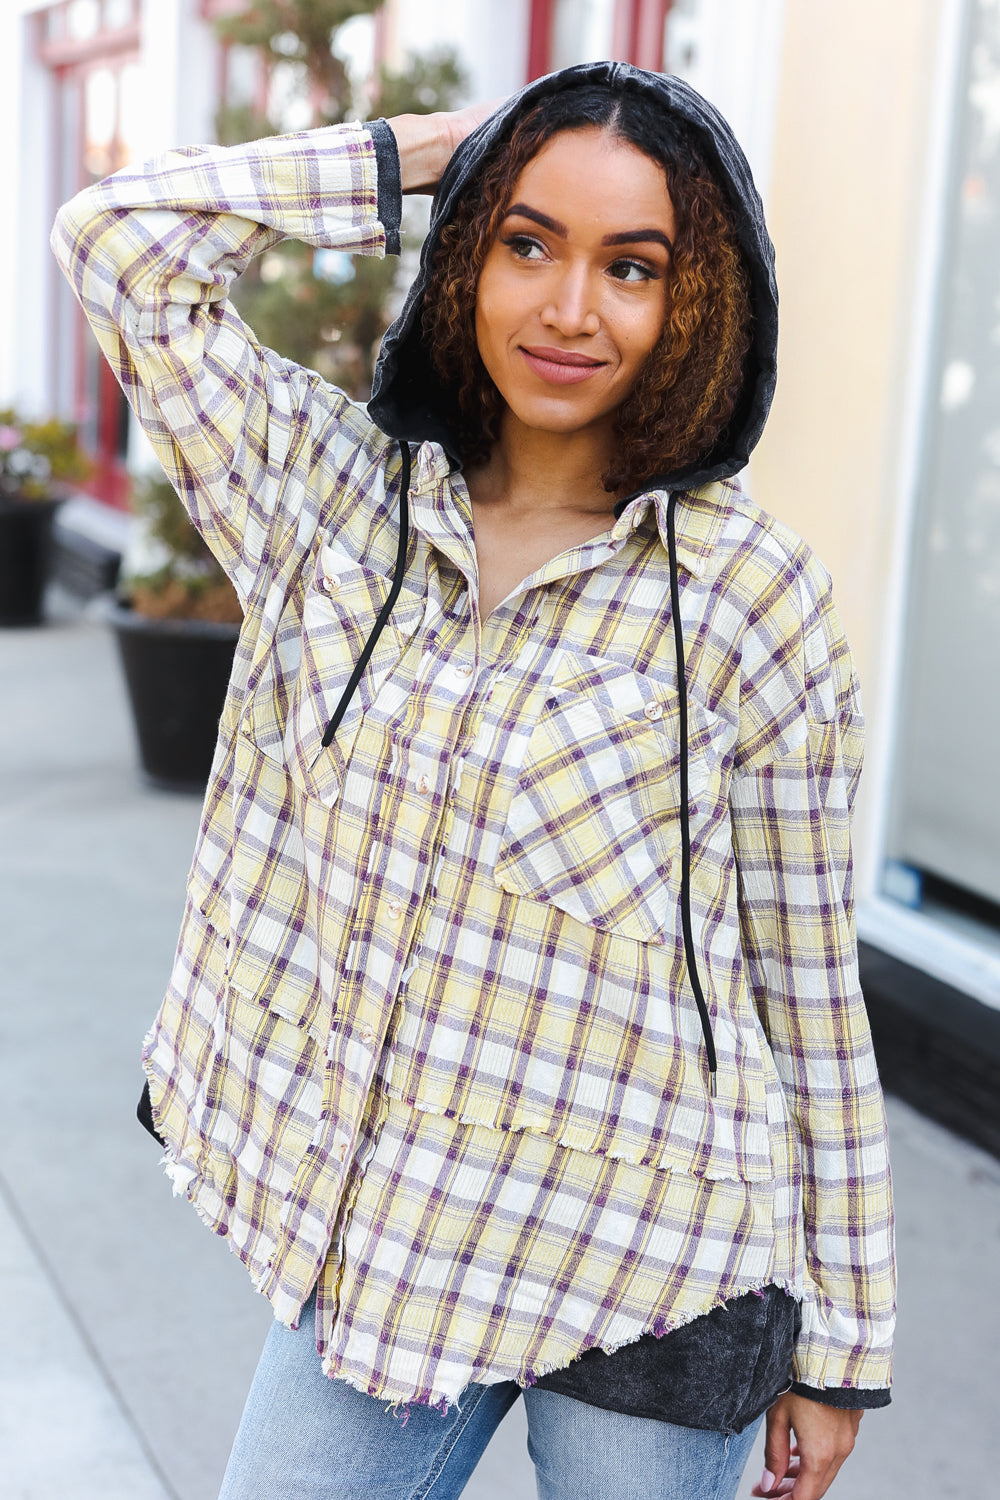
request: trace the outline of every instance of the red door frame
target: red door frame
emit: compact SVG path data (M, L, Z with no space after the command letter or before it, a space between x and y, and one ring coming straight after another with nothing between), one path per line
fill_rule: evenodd
M51 184L78 191L92 180L85 169L82 152L84 137L84 85L87 73L100 65L116 68L139 59L141 40L141 11L134 0L131 18L115 29L100 28L93 36L78 40L67 34L48 36L46 26L48 12L59 8L58 3L33 13L29 19L35 28L36 54L49 71L55 91L52 104L55 120ZM121 446L126 400L104 355L94 354L92 338L81 310L75 308L69 349L53 348L52 357L72 360L74 419L92 426L94 475L79 487L112 506L124 509L128 505L129 479ZM58 97L71 78L79 82L78 119L74 135L80 154L76 161L60 161L59 154L65 149L62 122L63 99Z
M550 70L551 47L555 8L555 0L531 0L529 26L527 68L527 82L542 76Z

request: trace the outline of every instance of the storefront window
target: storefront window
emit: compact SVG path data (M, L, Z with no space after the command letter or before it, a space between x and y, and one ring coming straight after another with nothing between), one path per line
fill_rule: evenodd
M931 408L928 414L915 532L901 721L886 891L914 905L931 903L966 910L1000 927L1000 798L997 793L997 769L1000 764L1000 410L1000 0L981 0L969 9L968 68L961 93L947 242L944 254Z
M604 59L613 56L613 35L615 0L557 0L553 21L551 68L555 70L577 63Z
M699 58L699 33L701 17L699 0L673 0L666 24L665 65L668 71L688 79L696 75Z
M101 27L101 7L97 0L71 0L66 11L66 29L69 36L75 41L86 41L95 36Z
M577 63L612 58L654 70L663 68L666 23L672 0L531 0L528 57L528 78Z

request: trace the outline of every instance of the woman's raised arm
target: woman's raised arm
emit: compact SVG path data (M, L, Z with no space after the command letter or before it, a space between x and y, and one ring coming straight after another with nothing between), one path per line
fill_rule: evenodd
M349 472L360 447L371 438L371 423L342 394L258 344L229 299L230 285L252 258L285 237L353 253L398 253L400 205L395 139L383 121L369 127L356 124L268 139L243 146L174 150L140 167L126 169L80 193L58 212L52 246L112 367L166 471L245 602L251 597L277 525L309 534L309 507Z

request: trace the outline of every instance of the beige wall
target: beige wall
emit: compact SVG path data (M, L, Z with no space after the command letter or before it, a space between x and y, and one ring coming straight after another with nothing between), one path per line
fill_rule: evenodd
M944 0L787 0L769 220L776 247L782 323L775 408L752 467L755 498L806 538L833 573L837 600L860 667L871 732L884 737L893 688L883 648L887 635L887 582L897 534L902 452L901 431L908 372L921 351L914 348L914 291L926 197L930 121ZM871 784L860 808L861 844L873 814Z

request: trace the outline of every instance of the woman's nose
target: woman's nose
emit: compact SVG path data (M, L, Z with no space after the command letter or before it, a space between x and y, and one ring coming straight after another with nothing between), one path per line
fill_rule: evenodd
M542 312L542 323L557 330L566 336L581 334L595 334L599 331L600 325L596 291L585 268L579 267L566 270L558 279L557 284L550 288L550 296Z

